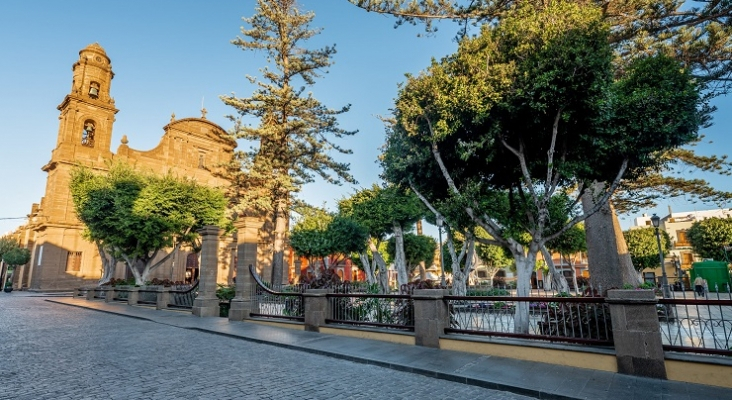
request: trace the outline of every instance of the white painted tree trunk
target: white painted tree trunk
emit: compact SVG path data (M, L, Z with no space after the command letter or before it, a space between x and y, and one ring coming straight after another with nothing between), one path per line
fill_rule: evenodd
M388 277L388 273L385 261L379 252L376 244L374 240L369 240L369 247L372 252L374 262L376 266L375 270L378 269L378 275L377 277L381 293L388 293L389 289Z
M404 240L402 227L399 223L393 222L393 232L395 240L395 257L394 262L397 273L397 279L399 288L409 283L409 278L406 263L404 249Z
M102 261L102 273L98 285L102 285L107 283L113 278L116 266L118 261L111 251L106 251L103 246L100 242L96 241L95 243L97 247L100 257Z
M523 250L523 246L514 243L512 251L515 260L517 272L517 291L516 295L519 297L528 297L530 294L531 277L536 261L537 249L535 245L530 245L526 255ZM528 334L529 330L529 306L528 302L517 302L514 314L514 333Z
M372 264L369 260L367 253L359 253L359 258L363 266L364 271L366 276L366 279L369 285L377 284L374 271L373 268L377 264L375 263Z
M549 271L551 279L551 288L556 290L562 293L569 293L569 287L565 277L561 272L557 270L553 262L552 256L546 248L543 245L541 250L544 260L549 268Z
M287 200L286 196L283 196L275 201L274 225L275 225L273 248L271 283L277 286L287 282L283 282L285 265L284 259L285 245L285 238L287 230L287 221L288 217Z

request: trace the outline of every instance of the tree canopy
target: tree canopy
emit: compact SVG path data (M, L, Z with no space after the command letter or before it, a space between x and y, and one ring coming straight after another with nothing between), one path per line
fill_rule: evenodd
M647 268L658 268L660 265L660 258L657 238L653 226L647 228L631 229L623 232L624 237L628 247L634 267L640 272ZM661 239L661 250L662 254L666 255L671 246L670 236L663 230L659 230L659 234Z
M437 246L435 239L429 236L419 235L411 233L405 233L403 238L404 240L404 250L407 270L410 275L413 275L415 269L422 263L431 264L434 259ZM392 237L387 244L387 252L392 259L396 256L396 238Z
M126 261L138 284L143 284L152 270L158 267L172 255L174 251L152 264L159 252L165 249L177 250L183 243L196 247L197 230L207 225L228 226L224 216L226 200L220 190L201 185L191 180L170 175L159 176L134 170L125 164L118 163L112 165L108 173L102 175L87 168L77 167L72 171L70 188L77 216L86 228L85 234L88 239L113 252Z
M293 228L290 238L290 244L297 255L307 257L312 266L316 260L321 259L325 267L332 267L331 260L336 264L350 256L351 253L360 253L366 250L368 235L367 230L355 221L351 219L336 215L335 216L321 209L307 207L300 209L301 217Z
M732 219L726 218L710 218L695 222L687 232L687 236L695 253L699 254L702 258L709 258L720 261L728 259L727 253L724 248L732 243Z
M417 77L409 77L397 97L394 123L389 133L383 159L387 178L398 183L408 183L429 202L455 197L471 220L485 229L495 242L511 250L517 264L520 294L528 291L528 279L537 253L548 242L594 213L608 200L624 175L634 176L661 162L662 153L696 139L699 126L705 123L709 110L700 92L703 88L679 62L662 54L633 59L620 74L613 67L608 37L611 33L600 8L563 1L552 1L536 8L527 3L506 14L497 25L483 25L479 37L462 39L457 53L437 61ZM596 195L596 206L581 213L577 210L578 196L595 181L611 183ZM515 227L529 234L529 242L519 240ZM442 177L440 185L433 177Z

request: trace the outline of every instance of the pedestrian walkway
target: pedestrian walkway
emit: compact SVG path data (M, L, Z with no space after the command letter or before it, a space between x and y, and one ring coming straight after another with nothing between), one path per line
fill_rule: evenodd
M545 399L621 399L625 400L636 399L732 399L732 390L718 387L637 377L607 372L444 350L281 328L248 322L231 322L224 318L198 318L187 312L156 310L152 308L72 298L53 297L46 301L140 319L166 325L220 335L363 363L370 364L446 380Z

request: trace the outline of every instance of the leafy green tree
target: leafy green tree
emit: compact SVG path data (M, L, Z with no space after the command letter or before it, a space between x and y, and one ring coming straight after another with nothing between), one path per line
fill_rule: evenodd
M406 233L403 237L404 245L404 251L407 271L409 276L413 276L415 270L422 263L430 263L434 260L435 252L437 248L437 243L432 237L410 233ZM393 235L387 243L387 250L390 257L394 258L396 254L396 239Z
M0 260L3 256L3 255L12 249L19 247L17 241L12 238L8 236L2 236L4 237L0 237Z
M687 232L687 236L695 253L704 258L710 258L716 260L727 260L727 255L723 247L732 244L732 219L726 218L718 218L710 218L695 222Z
M335 47L328 46L314 50L302 47L302 43L321 32L309 26L315 15L311 12L301 13L295 0L257 0L256 15L243 20L250 27L241 29L242 36L231 42L245 51L263 51L272 67L261 68L262 78L248 77L249 81L259 88L249 97L221 96L222 101L235 109L238 115L230 118L235 122L234 138L257 142L248 153L236 155L229 177L234 184L229 193L236 210L241 213L255 211L271 215L274 228L272 282L283 282L285 244L292 196L304 184L313 181L316 175L330 183L339 184L343 181L356 183L349 171L349 164L336 161L331 153L351 154L350 150L343 148L333 141L357 133L339 128L337 116L349 110L349 106L334 110L324 106L308 92L316 80L332 63L331 58L336 52ZM247 117L259 118L259 126L247 126L242 120Z
M419 199L412 193L392 185L385 188L374 185L369 189L362 189L349 198L343 199L339 202L339 213L346 217L351 218L367 229L370 235L369 249L376 265L372 267L368 263L368 257L364 252L359 256L362 265L367 266L375 272L374 267L378 268L378 279L382 290L386 291L388 287L388 280L386 262L378 250L380 243L384 241L389 234L394 235L396 242L396 249L393 261L397 268L398 282L399 286L408 283L408 277L404 253L403 234L405 230L409 230L424 213L424 209ZM365 273L369 276L369 272Z
M11 268L28 263L30 259L31 254L29 249L17 246L17 247L12 248L3 254L2 259Z
M324 210L311 208L310 211L302 212L302 217L293 228L290 238L290 243L296 254L308 258L309 264L316 276L320 274L319 270L315 268L317 261L321 261L324 268L332 268L337 266L351 254L365 251L368 235L366 229L353 220L339 216L333 216Z
M634 266L638 272L642 272L645 268L658 268L660 265L660 258L657 238L653 226L647 228L631 229L623 232L624 237ZM667 254L671 246L670 236L664 231L659 229L659 233L661 240L661 250L664 255Z
M396 123L388 139L385 160L388 175L413 184L425 185L423 169L443 176L442 192L449 191L462 202L464 212L493 238L494 242L509 249L517 263L519 295L528 295L529 279L539 250L572 226L586 219L606 203L624 175L632 177L659 163L659 154L695 139L708 111L700 95L701 85L676 61L661 55L635 60L614 80L607 30L598 8L557 1L538 9L525 5L514 10L496 26L484 26L480 37L462 40L458 53L433 64L424 74L409 79L400 92L396 108ZM577 207L579 199L569 194L583 192L595 181L611 183L593 194L595 206L580 213ZM516 331L525 332L528 327L528 308L519 306L516 311ZM521 232L529 233L529 242L518 239ZM388 156L393 142L400 143L392 156Z
M0 285L0 290L6 284L12 280L12 273L16 266L26 264L30 259L30 251L26 248L21 248L17 241L11 237L8 236L0 237L0 259L5 262L5 268L0 269L0 278L3 285Z
M586 235L584 229L584 225L581 223L573 226L558 237L547 243L546 247L551 251L559 253L560 255L571 267L574 290L580 289L578 287L576 273L571 255L575 255L581 252L587 251Z
M124 260L135 278L136 284L144 284L153 270L163 264L184 244L196 247L198 238L197 230L207 225L228 226L224 216L226 201L221 191L201 185L187 179L178 179L170 175L158 176L139 172L124 164L113 164L107 174L98 174L87 168L79 167L72 171L70 187L75 210L79 219L86 227L85 237L98 244L100 248L109 249ZM158 254L167 249L173 249L161 259L156 260Z
M585 0L574 0L578 6L600 6L603 21L611 27L608 41L613 47L615 68L621 72L633 59L659 53L676 58L701 81L710 82L707 93L712 96L726 92L732 82L730 75L732 68L732 31L729 27L729 19L732 14L732 2L646 0L597 2ZM659 200L683 195L700 201L724 204L732 197L731 193L713 188L704 179L678 177L679 171L705 171L729 176L731 165L725 157L696 155L691 147L669 149L659 157L666 161L646 170L633 179L622 180L611 203L604 204L602 212L592 215L586 222L589 245L588 252L593 280L610 287L633 282L635 274L629 258L620 257L626 248L615 211L626 212L655 206ZM537 8L546 5L546 1L518 2L514 0L486 0L464 1L442 0L411 2L400 0L348 0L352 3L368 11L396 16L398 24L424 22L427 32L437 30L432 21L449 20L457 22L461 27L458 38L466 37L471 25L495 24L512 13L518 4L534 4ZM594 208L596 202L590 195L582 199L588 209Z

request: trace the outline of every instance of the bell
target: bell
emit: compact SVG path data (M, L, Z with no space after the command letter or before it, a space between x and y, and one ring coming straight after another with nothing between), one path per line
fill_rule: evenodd
M98 88L94 87L90 87L89 94L90 96L95 98L98 97L98 92L99 92Z

